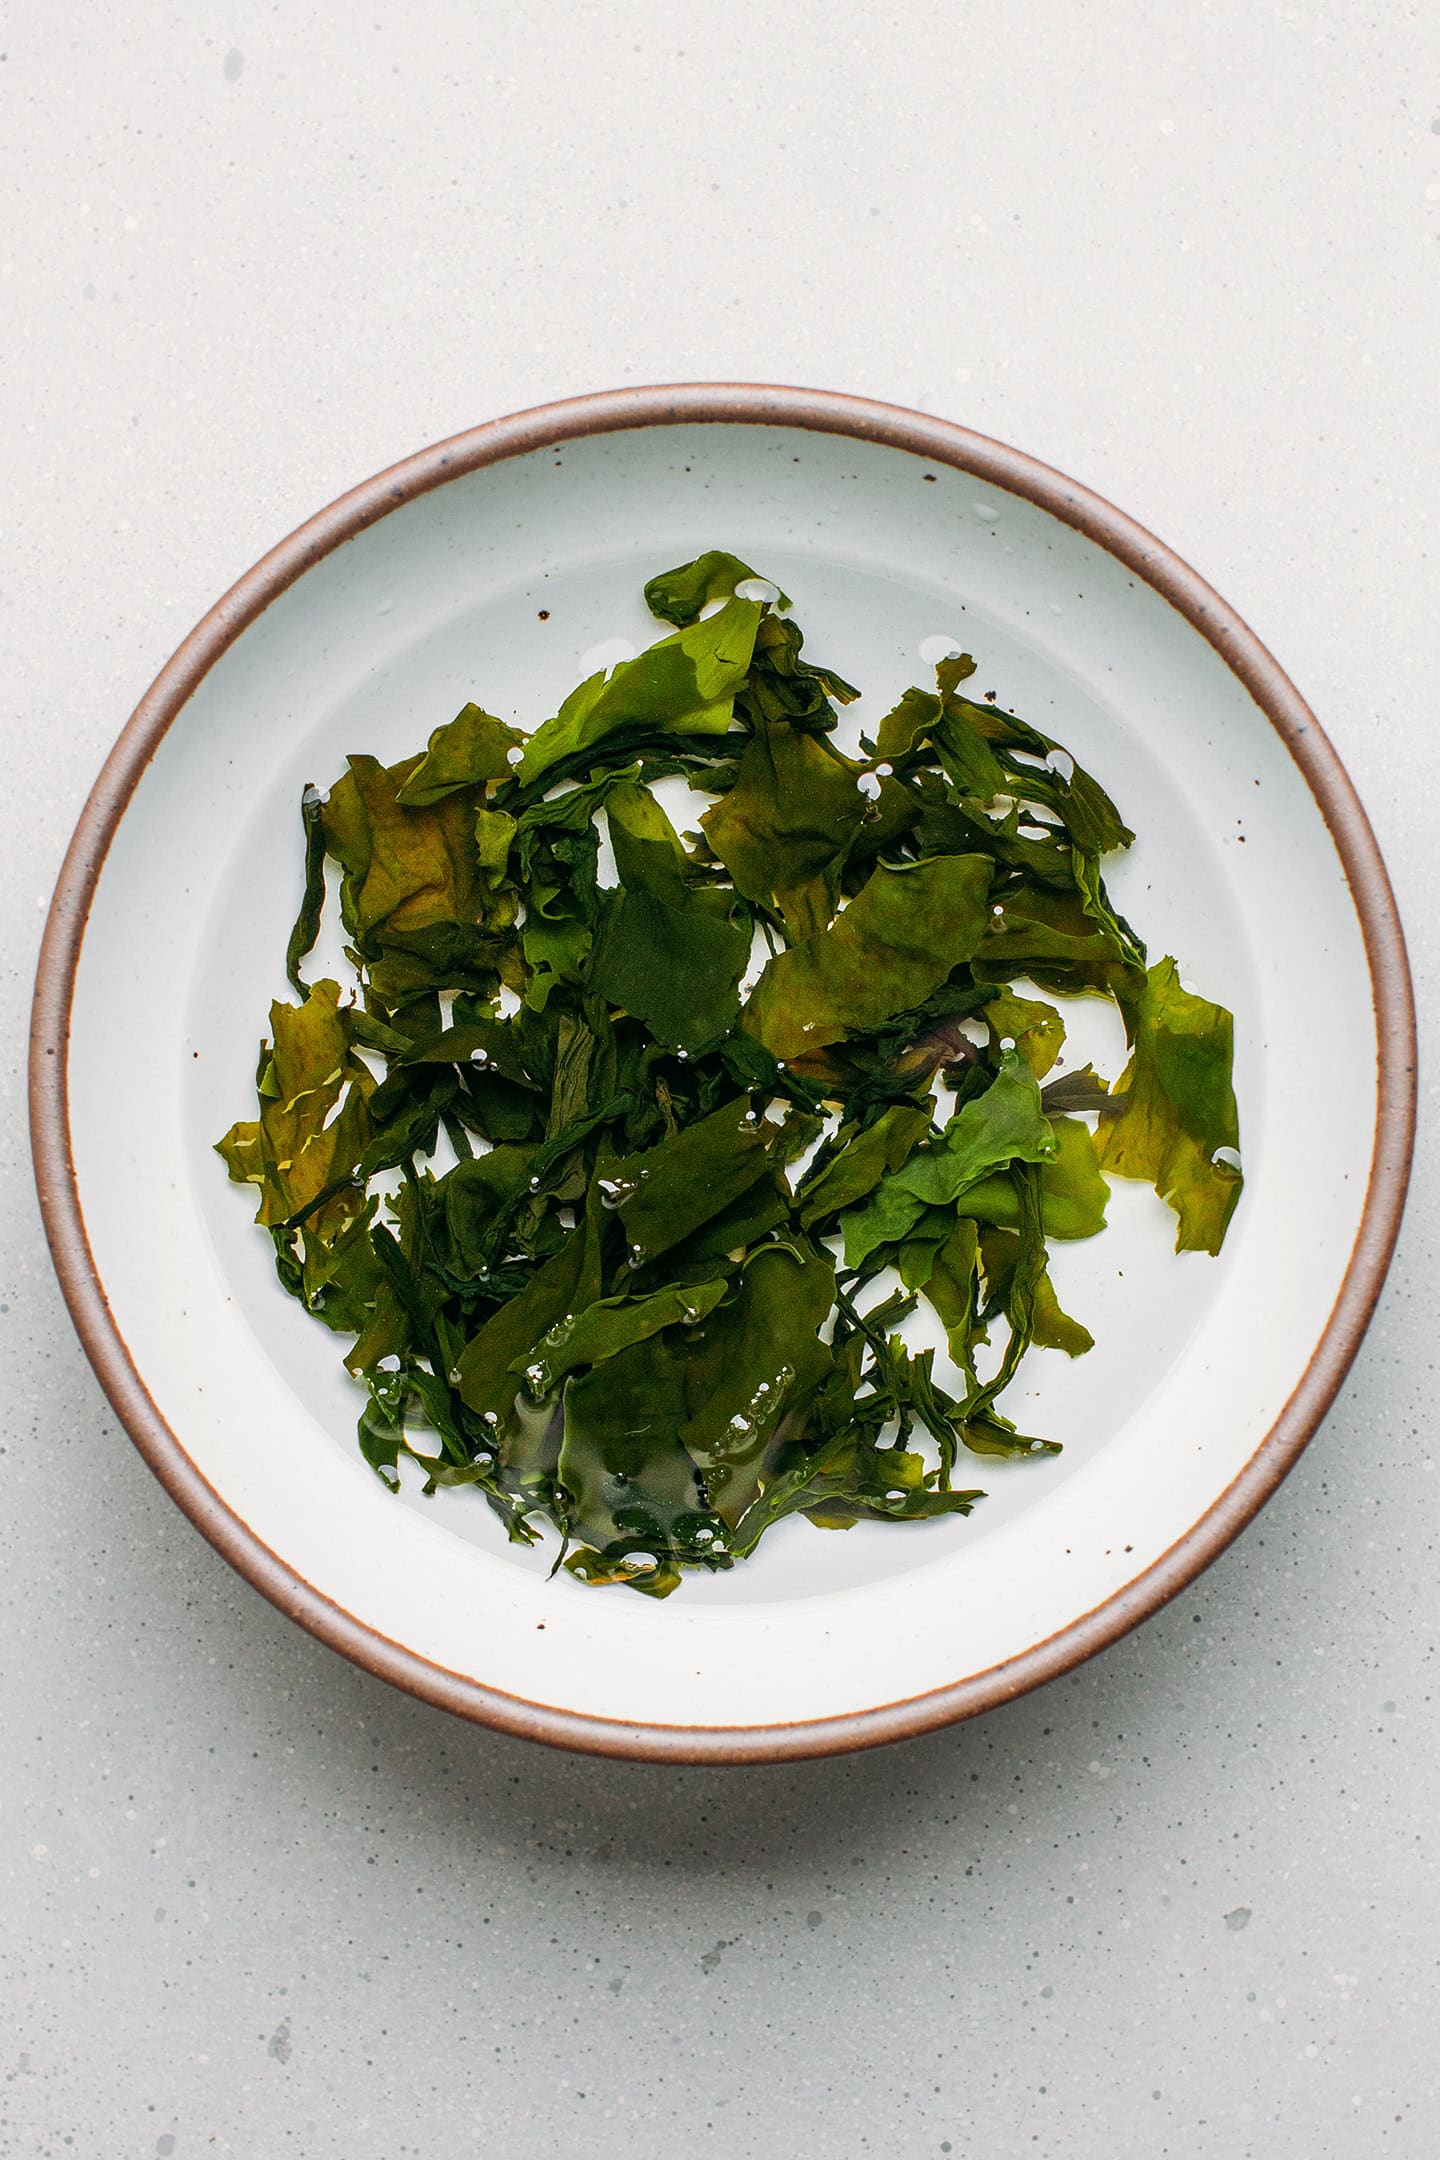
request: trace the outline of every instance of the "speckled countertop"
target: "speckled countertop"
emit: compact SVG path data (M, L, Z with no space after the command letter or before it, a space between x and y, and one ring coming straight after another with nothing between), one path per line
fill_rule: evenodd
M1440 2148L1437 2076L1435 1275L1440 1204L1427 1116L1398 1266L1342 1400L1265 1516L1188 1595L1092 1666L975 1725L864 1758L724 1774L575 1760L467 1728L395 1694L310 1642L223 1567L151 1480L106 1407L70 1331L37 1227L22 1114L22 1044L35 947L52 878L87 785L130 706L191 621L271 542L355 479L475 419L588 387L708 376L817 382L923 406L1023 446L1100 489L1168 539L1240 608L1313 700L1369 805L1406 913L1424 1016L1434 967L1436 358L1440 310L1440 22L1423 7L1016 4L497 6L131 5L104 13L59 0L0 31L4 721L0 1528L4 1759L0 1796L0 2153L69 2160L595 2154L1062 2156L1062 2160L1426 2160Z

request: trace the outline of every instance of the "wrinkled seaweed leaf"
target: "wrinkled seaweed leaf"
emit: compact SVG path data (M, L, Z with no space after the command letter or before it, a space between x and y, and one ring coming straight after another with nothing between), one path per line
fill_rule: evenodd
M1072 1117L1047 1117L1054 1144L1053 1154L1040 1164L1039 1187L1042 1222L1046 1236L1064 1240L1089 1238L1104 1228L1109 1188L1102 1174L1095 1142L1087 1125ZM1012 1178L1003 1170L978 1180L966 1189L958 1205L974 1220L1012 1228L1019 1222L1019 1203Z
M1116 1174L1150 1181L1179 1217L1176 1249L1218 1253L1243 1184L1239 1161L1220 1154L1238 1151L1238 1117L1232 1083L1233 1023L1230 1013L1181 987L1175 961L1167 957L1149 970L1140 996L1123 1004L1132 1056L1118 1089L1125 1101L1118 1115L1100 1124L1097 1146L1101 1163Z
M878 866L850 904L829 927L771 959L746 1007L742 1023L777 1059L795 1058L882 1023L896 1010L917 1006L958 964L971 959L985 934L991 865L981 856L933 858L902 867Z
M694 622L707 605L732 598L739 584L756 580L757 574L736 556L724 551L710 550L691 563L652 578L644 588L645 601L654 615L682 627ZM777 591L776 605L787 610L791 603L786 595Z
M509 752L525 743L523 733L468 703L452 721L432 732L427 749L397 792L397 800L407 808L423 808L461 790L482 788L488 783L509 779L512 769Z
M529 738L516 770L519 782L527 788L558 763L583 751L591 752L614 736L722 734L731 724L735 694L744 681L752 656L762 608L755 601L732 598L717 614L685 626L609 672L594 675L572 692L553 719L547 721Z
M1050 1121L1045 1117L1035 1076L1016 1050L1005 1052L991 1086L961 1106L936 1140L916 1149L902 1166L886 1176L870 1199L846 1216L845 1255L848 1268L860 1267L877 1246L904 1238L927 1209L963 1203L967 1191L1000 1165L1046 1163L1054 1159L1059 1146Z
M748 913L736 906L733 893L686 883L684 852L662 809L646 788L624 781L612 789L606 804L621 886L600 898L586 979L590 989L644 1022L661 1046L693 1053L706 1049L731 1030L739 1015L738 983L750 956L751 934Z

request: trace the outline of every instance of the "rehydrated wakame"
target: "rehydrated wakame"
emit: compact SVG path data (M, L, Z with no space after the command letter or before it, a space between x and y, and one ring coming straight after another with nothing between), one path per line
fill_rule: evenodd
M1080 1355L1092 1338L1059 1305L1047 1267L1049 1240L1090 1237L1104 1227L1108 1172L1150 1181L1177 1213L1177 1248L1217 1253L1241 1189L1230 1014L1181 986L1173 959L1155 963L1107 896L1101 861L1133 839L1106 791L1059 745L998 705L965 695L972 659L949 657L846 756L833 737L852 686L807 659L786 598L733 556L715 551L650 581L645 596L673 633L577 690L530 734L470 704L398 765L357 754L326 797L304 791L305 889L285 961L299 1004L276 1002L258 1065L259 1114L218 1143L233 1180L257 1186L281 1284L349 1342L344 1361L367 1392L358 1432L365 1460L393 1487L409 1459L434 1487L475 1484L518 1541L549 1520L575 1577L666 1595L686 1565L728 1569L786 1514L829 1528L968 1512L982 1494L956 1482L963 1456L1048 1456L1057 1444L1016 1430L999 1401L1031 1344ZM1039 992L1111 998L1123 1014L1131 1060L1113 1088L1087 1069L1054 1077L1065 1023ZM301 978L325 903L330 862L354 985ZM704 807L695 831L677 832L653 787L681 775ZM925 1299L949 1353L907 1349L899 1327ZM617 879L600 876L603 829Z

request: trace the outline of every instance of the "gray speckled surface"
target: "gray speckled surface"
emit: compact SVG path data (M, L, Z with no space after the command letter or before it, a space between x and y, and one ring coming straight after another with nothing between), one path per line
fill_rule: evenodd
M314 1647L225 1569L154 1486L99 1396L52 1282L28 1181L20 1051L37 933L58 859L93 772L134 700L190 622L274 539L357 477L476 418L592 386L707 375L823 382L920 405L1022 445L1101 489L1166 537L1240 607L1314 701L1369 805L1406 910L1424 1012L1433 965L1437 238L1440 234L1440 34L1425 8L1061 6L589 5L381 8L131 5L107 18L65 0L0 32L4 425L3 1208L0 1212L0 1531L5 1760L0 1828L0 2153L385 2160L398 2155L684 2152L1317 2160L1440 2150L1434 2041L1439 1913L1434 1835L1437 1453L1432 1295L1439 1201L1426 1121L1400 1261L1342 1401L1264 1518L1190 1593L1100 1661L984 1722L872 1757L741 1773L663 1770L554 1756L446 1721Z

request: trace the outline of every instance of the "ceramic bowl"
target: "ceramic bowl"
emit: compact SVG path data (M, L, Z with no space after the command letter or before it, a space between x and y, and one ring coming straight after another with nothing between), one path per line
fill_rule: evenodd
M1157 1608L1227 1545L1284 1475L1331 1402L1377 1297L1400 1214L1413 1130L1413 1023L1403 944L1382 862L1344 770L1295 688L1231 610L1165 548L1108 504L1023 454L939 421L842 395L707 384L587 397L476 428L361 485L276 548L196 627L142 702L97 781L62 871L47 931L35 1009L32 1130L46 1226L75 1323L116 1412L179 1506L247 1579L324 1641L421 1697L510 1731L595 1752L684 1759L769 1760L874 1744L981 1711L1077 1663ZM791 593L811 652L866 690L853 724L875 719L948 640L977 655L978 683L1060 738L1112 789L1140 839L1112 877L1118 903L1206 994L1234 1009L1246 1189L1222 1258L1173 1255L1173 1218L1146 1188L1118 1188L1108 1232L1057 1257L1060 1297L1097 1336L1083 1361L1035 1351L1008 1409L1066 1444L1055 1462L975 1465L990 1498L969 1520L833 1532L785 1523L742 1569L689 1582L665 1603L547 1577L549 1556L511 1549L475 1495L389 1496L355 1451L356 1398L331 1338L280 1292L245 1193L229 1186L210 1143L249 1107L255 1054L297 896L297 794L336 775L351 749L398 757L469 699L534 725L585 672L657 634L639 596L646 576L716 545L733 550ZM1119 1070L1119 1027L1096 1007L1096 1062Z

